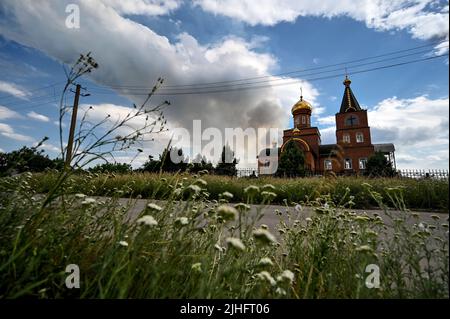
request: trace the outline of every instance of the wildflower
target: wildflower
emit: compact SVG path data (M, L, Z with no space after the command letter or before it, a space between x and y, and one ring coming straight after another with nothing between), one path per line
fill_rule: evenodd
M275 286L276 284L276 282L274 278L266 271L262 271L256 275L260 280L264 280L269 282L272 286Z
M90 205L96 203L96 200L93 198L86 198L85 200L80 203L83 205Z
M177 225L183 226L188 225L189 221L190 220L186 217L179 217L175 220L175 224L179 224Z
M265 229L260 228L258 229L253 231L253 236L254 236L256 240L258 240L263 243L266 244L276 243L277 242L275 237L269 231Z
M438 220L441 218L437 215L431 215L431 218L434 220Z
M360 216L356 216L354 219L355 221L362 222L366 222L370 220L370 218L366 216L364 216L358 215Z
M238 213L236 209L233 207L226 205L222 205L217 208L217 212L219 216L220 216L225 220L235 220L237 216Z
M128 243L125 241L119 241L119 245L120 245L124 247L128 247Z
M239 203L234 206L234 207L239 210L247 211L251 209L250 205L242 203Z
M357 253L358 252L362 252L364 253L368 252L372 252L373 250L370 246L366 245L363 245L356 248Z
M371 236L377 237L378 235L378 233L372 230L368 230L366 233Z
M260 266L273 266L273 263L271 259L267 257L262 257L264 258L261 258L258 264Z
M230 199L231 199L235 196L233 194L227 191L224 192L220 194L221 196L222 197Z
M312 222L312 219L309 217L308 217L304 219L306 220L304 221L311 222Z
M151 210L157 211L161 211L163 209L158 205L153 203L149 203L148 205L147 203L147 208Z
M201 192L201 188L197 185L193 184L190 185L186 188L191 191L191 192L196 194L197 193Z
M296 204L294 208L297 213L301 212L303 209L303 208L300 204Z
M218 244L215 244L214 248L218 250L219 252L223 252L224 250L225 249Z
M154 218L153 216L147 215L138 219L137 222L139 224L143 224L147 226L154 226L158 225L158 223Z
M266 199L270 200L274 199L277 195L277 194L273 192L263 191L262 193L261 191L261 196L262 194L263 198L268 198Z
M203 265L199 262L192 264L191 269L192 270L195 272L202 272L201 265Z
M268 226L265 224L261 224L260 227L261 228L263 229L268 230Z
M75 194L75 197L79 199L82 199L86 197L86 195L81 193L77 193L79 194Z
M278 287L275 292L277 294L283 296L285 296L287 293L285 289Z
M262 189L265 190L270 190L274 191L276 190L275 186L274 186L271 184L265 184L263 187L262 185Z
M226 240L226 242L228 246L240 251L244 251L245 250L245 246L239 238L232 237L228 237Z
M194 184L198 184L204 187L208 186L207 185L207 183L204 179L198 178L194 183Z
M251 185L249 186L244 189L244 193L251 195L258 193L259 193L260 190L258 186Z
M287 283L292 284L294 280L294 273L289 270L284 270L281 275L278 276L277 279L278 282L289 282Z
M418 227L421 231L425 231L426 230L426 226L422 223L420 223L419 222Z

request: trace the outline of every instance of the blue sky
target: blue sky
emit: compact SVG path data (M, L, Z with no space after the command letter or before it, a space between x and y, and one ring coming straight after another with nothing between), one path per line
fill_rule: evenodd
M216 127L222 130L227 127L275 127L286 129L292 126L290 109L299 97L299 87L303 86L303 95L314 107L312 124L320 127L323 143L334 143L334 114L338 111L343 92L344 69L323 75L342 73L342 77L313 81L303 74L286 76L281 82L277 74L291 71L325 66L422 46L429 46L403 53L418 53L404 58L358 68L351 63L347 65L354 93L362 106L368 109L373 143L395 143L398 168L448 168L448 56L392 68L352 75L357 70L448 53L448 1L418 0L378 1L270 1L200 0L192 2L178 0L160 1L146 0L124 1L107 0L89 1L37 1L5 1L0 6L0 150L9 151L25 145L31 146L44 136L51 138L43 147L50 156L58 155L58 100L64 77L62 63L74 62L80 53L92 52L101 68L81 80L92 96L82 98L81 103L95 106L94 120L109 112L120 115L131 103L142 101L142 96L117 91L110 85L152 85L159 76L165 77L167 85L184 85L273 75L268 83L299 82L293 84L252 90L210 94L155 97L154 104L160 99L168 99L173 103L166 113L170 128L184 127L191 131L193 119L202 119L202 127ZM142 163L148 155L159 153L169 137L163 133L155 142L146 144L136 163ZM80 29L70 29L65 26L67 15L65 8L71 2L80 7ZM120 154L119 159L127 162L134 154Z

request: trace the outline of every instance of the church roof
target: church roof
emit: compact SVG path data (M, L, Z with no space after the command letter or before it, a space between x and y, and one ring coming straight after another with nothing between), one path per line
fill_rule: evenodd
M360 111L362 110L359 104L350 87L351 81L347 76L346 77L343 83L345 85L345 89L341 104L340 111L340 113L344 113L354 111Z

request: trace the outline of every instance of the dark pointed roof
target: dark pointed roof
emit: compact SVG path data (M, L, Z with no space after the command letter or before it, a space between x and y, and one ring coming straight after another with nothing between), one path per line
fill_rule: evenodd
M342 113L354 111L358 111L362 110L359 104L350 87L351 81L347 76L346 77L343 83L345 85L345 89L340 109L340 113Z

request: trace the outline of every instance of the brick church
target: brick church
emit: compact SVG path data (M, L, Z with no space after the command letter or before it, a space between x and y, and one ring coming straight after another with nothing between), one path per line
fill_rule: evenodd
M368 158L377 151L382 152L395 168L395 149L393 144L372 144L370 128L368 121L367 111L361 108L350 86L351 80L346 76L343 83L345 87L339 112L335 114L336 126L336 144L321 144L321 137L318 127L311 127L311 114L313 109L310 103L301 96L299 101L292 108L294 127L283 131L283 145L279 148L275 147L261 151L258 157L258 168L259 174L269 174L273 172L271 165L275 162L273 157L279 157L288 142L293 140L304 153L305 157L305 168L310 172L321 174L331 171L338 174L360 174L364 172Z

